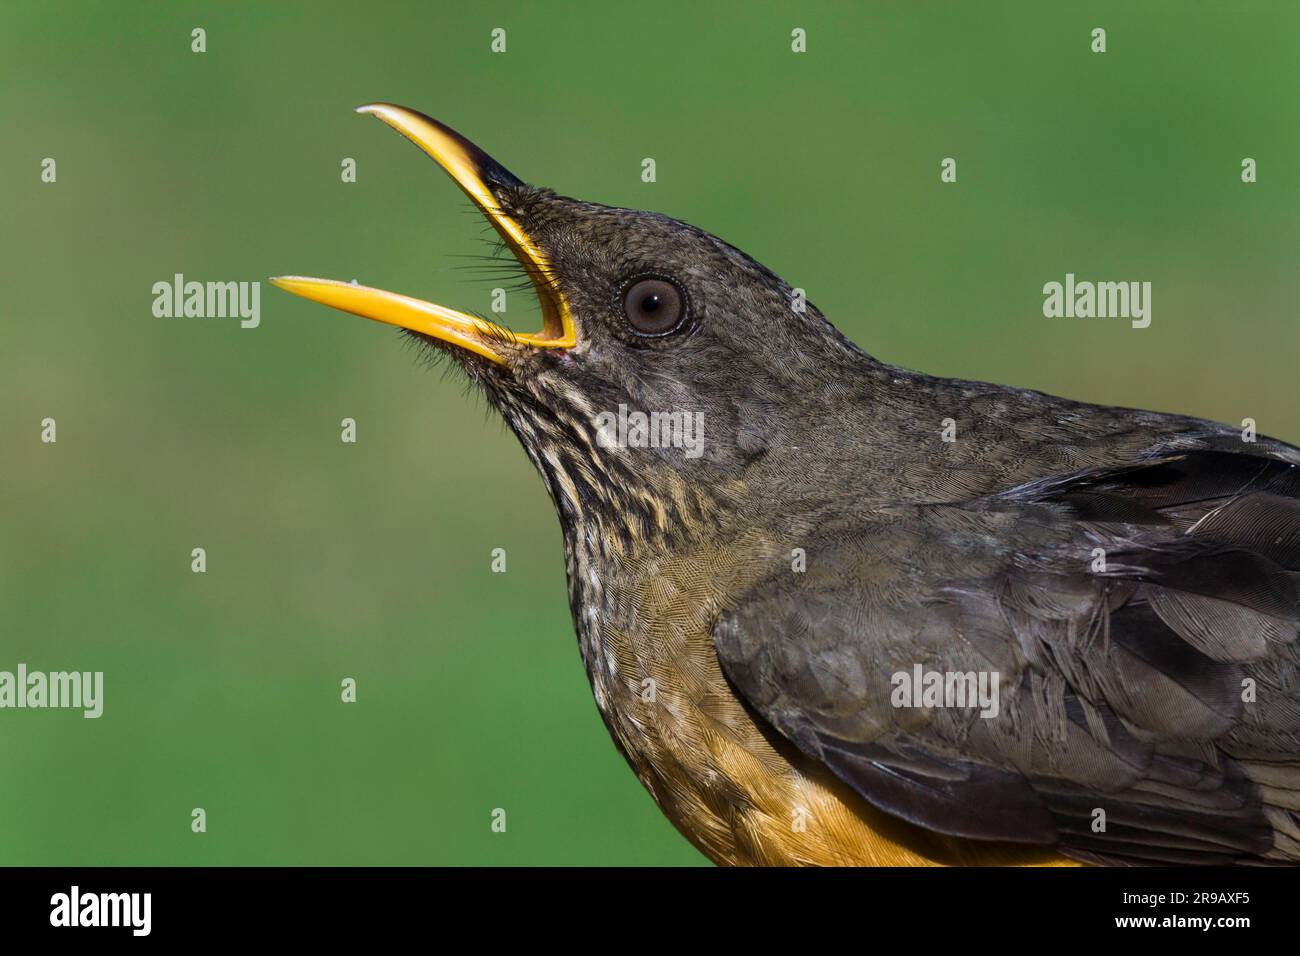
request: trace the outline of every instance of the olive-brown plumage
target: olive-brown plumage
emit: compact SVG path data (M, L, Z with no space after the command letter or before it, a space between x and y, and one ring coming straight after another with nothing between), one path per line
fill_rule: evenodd
M416 333L456 359L505 417L547 485L563 528L572 614L597 704L614 740L665 813L710 858L727 863L1286 863L1300 861L1300 450L1198 419L1078 403L999 385L940 379L892 367L865 355L772 273L721 240L669 217L583 203L527 186L495 164L484 166L494 219L571 341L521 340L499 329L483 332L492 348L472 352L439 331ZM896 675L924 671L991 676L999 706L899 706ZM610 439L601 416L620 409L686 415L702 423L702 451Z

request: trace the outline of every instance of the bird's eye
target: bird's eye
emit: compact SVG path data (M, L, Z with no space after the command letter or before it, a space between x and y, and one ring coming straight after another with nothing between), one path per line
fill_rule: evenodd
M679 288L671 282L661 278L643 278L632 283L625 292L623 305L627 320L637 333L647 336L661 336L676 330L682 323L686 314L686 300Z

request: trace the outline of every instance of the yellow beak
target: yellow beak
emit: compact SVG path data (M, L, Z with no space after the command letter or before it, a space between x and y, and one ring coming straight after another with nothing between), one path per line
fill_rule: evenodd
M376 104L359 107L358 112L372 114L403 134L443 167L484 214L526 270L541 301L544 328L538 334L520 335L485 319L403 295L346 282L298 276L271 277L272 284L293 293L349 313L415 331L458 346L504 365L503 342L540 348L568 348L576 343L575 327L563 295L558 288L545 256L516 220L502 210L491 189L491 181L518 184L518 180L467 139L446 126L418 112L390 104Z

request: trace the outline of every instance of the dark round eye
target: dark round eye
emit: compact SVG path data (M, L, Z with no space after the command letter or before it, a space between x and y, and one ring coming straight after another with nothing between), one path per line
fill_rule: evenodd
M643 335L652 336L663 335L673 331L681 325L686 313L686 303L683 295L676 285L666 280L657 278L645 278L634 282L628 288L624 297L624 309L627 319L635 331Z

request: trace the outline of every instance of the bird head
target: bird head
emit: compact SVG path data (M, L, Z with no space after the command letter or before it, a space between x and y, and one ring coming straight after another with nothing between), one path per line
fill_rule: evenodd
M270 281L288 291L353 314L398 326L448 354L484 389L542 473L563 518L617 510L622 520L644 529L691 517L710 493L742 497L747 466L778 444L797 440L802 408L820 403L819 386L836 381L838 366L862 359L856 349L789 285L736 248L691 225L661 215L579 201L525 183L460 134L423 114L391 104L360 107L403 134L444 168L484 215L528 276L540 302L544 325L537 333L521 334L478 316L404 295L344 282L288 275Z

